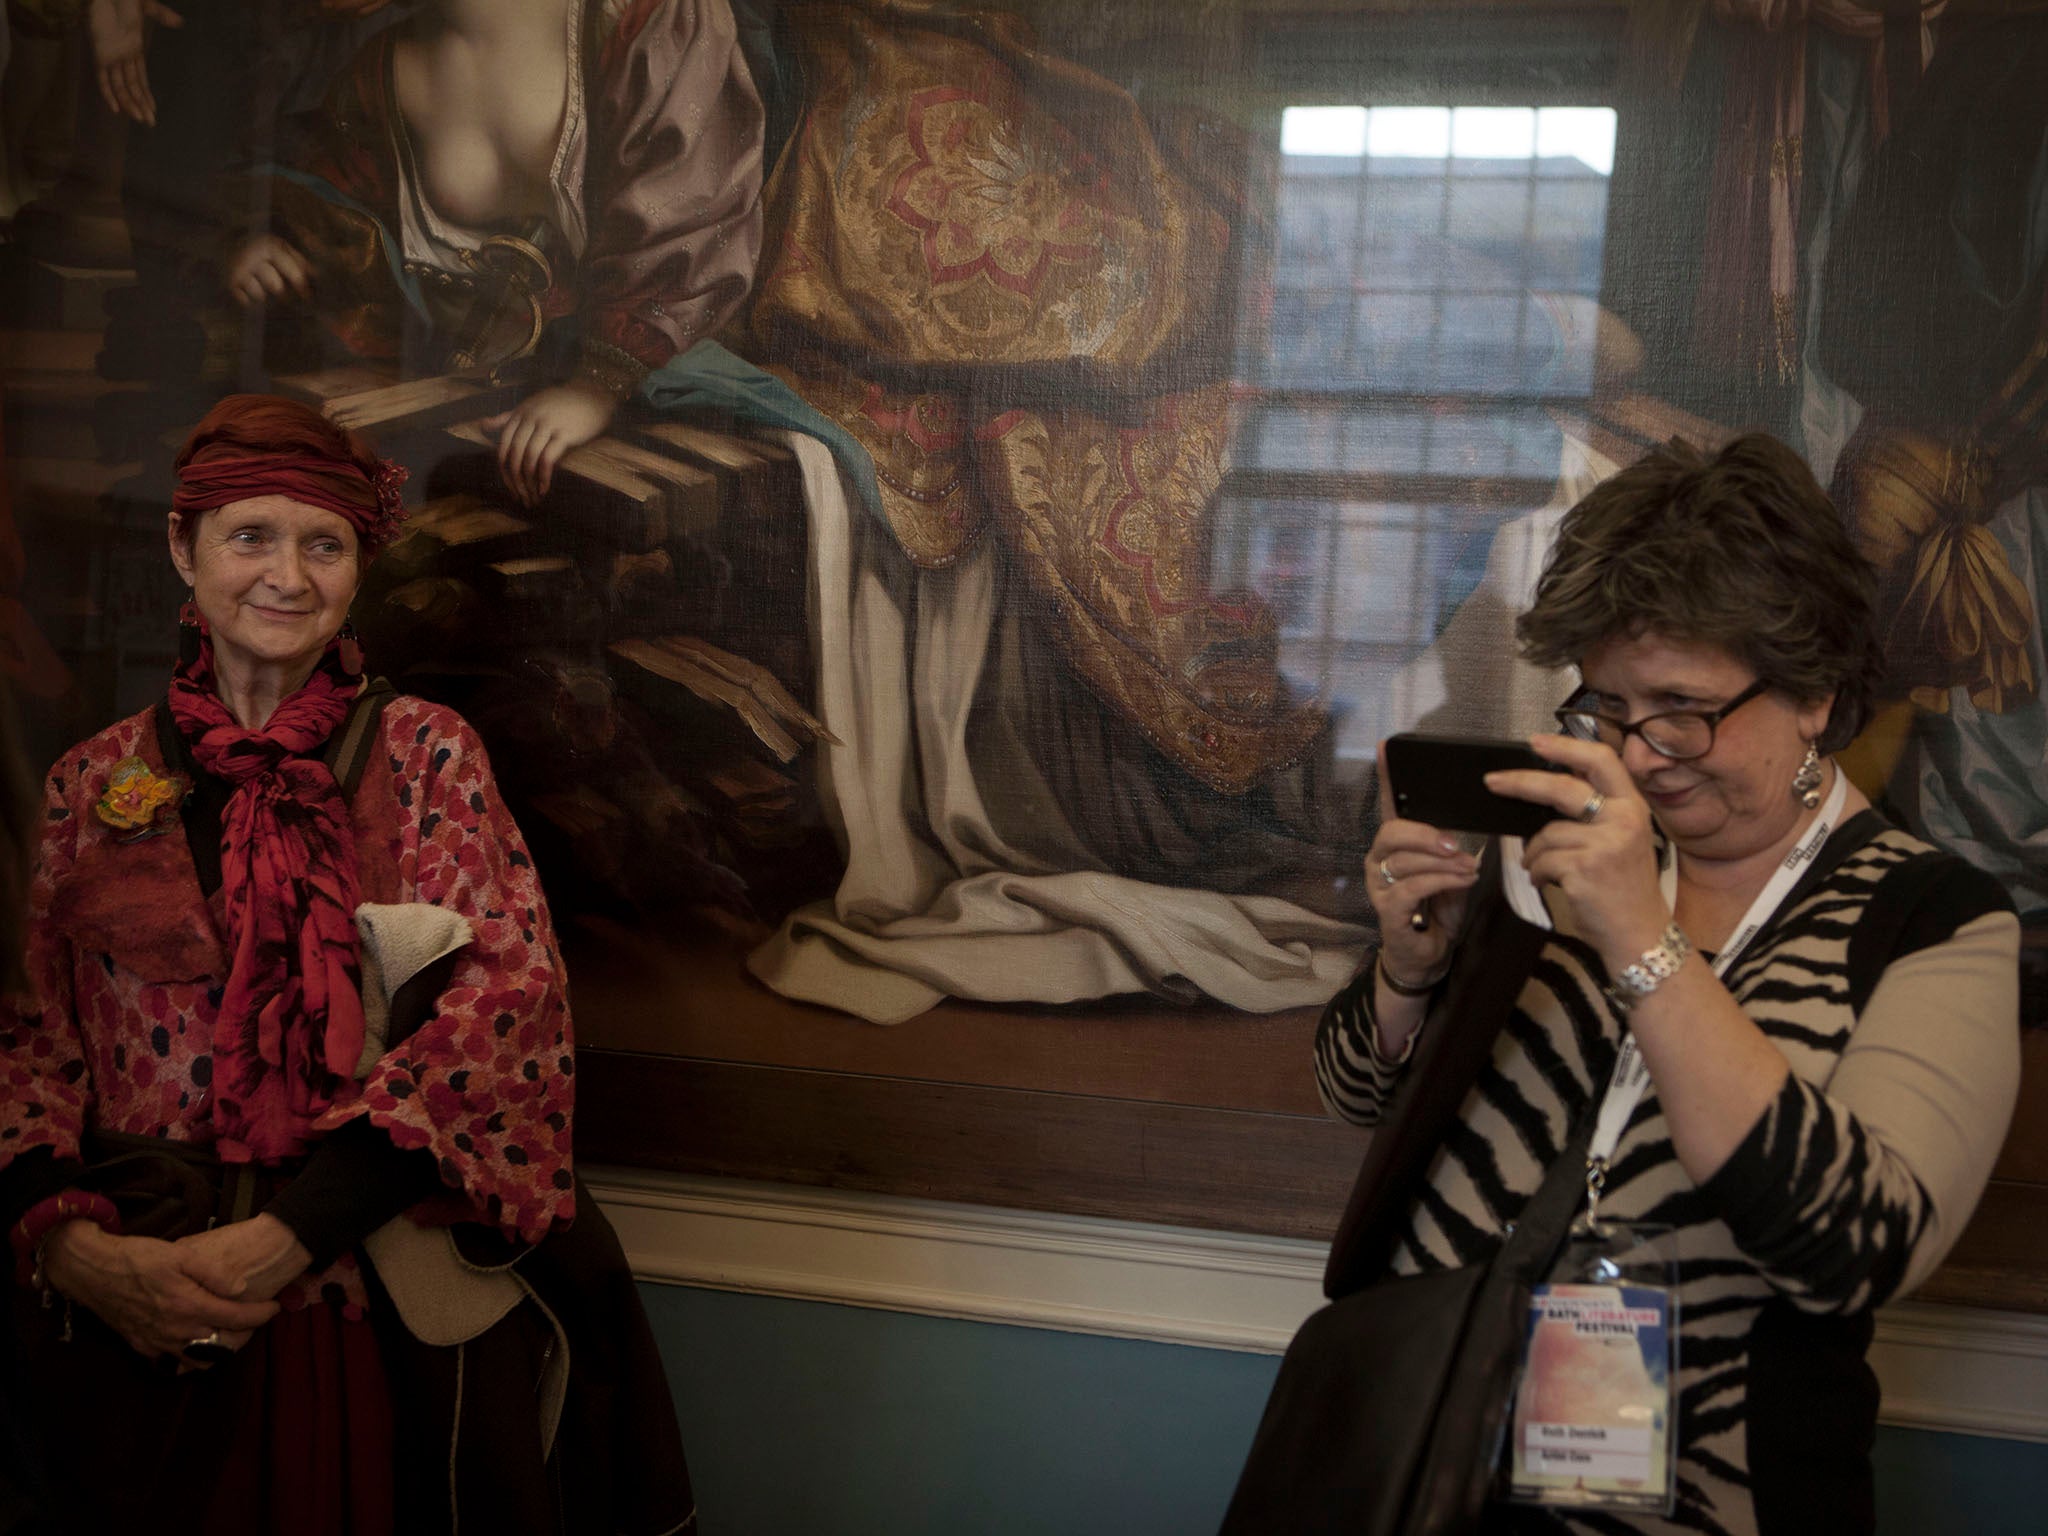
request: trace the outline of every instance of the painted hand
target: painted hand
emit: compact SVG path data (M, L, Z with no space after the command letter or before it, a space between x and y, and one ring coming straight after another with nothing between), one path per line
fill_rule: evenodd
M88 33L94 57L95 74L102 97L110 111L152 128L156 123L156 104L148 80L144 50L146 24L151 22L175 28L183 26L183 17L155 0L91 0L88 12Z
M483 429L498 432L498 461L506 485L524 505L533 506L549 493L554 470L568 452L593 440L607 429L618 402L603 391L584 384L567 383L540 389L511 410L484 420Z
M302 254L288 242L276 236L266 234L248 241L238 250L226 273L227 286L237 302L245 307L293 292L303 301L311 297L311 267Z

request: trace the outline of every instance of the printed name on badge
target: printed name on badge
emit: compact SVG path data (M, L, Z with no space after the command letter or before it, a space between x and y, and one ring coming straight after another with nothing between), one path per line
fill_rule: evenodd
M1670 1433L1673 1412L1670 1351L1672 1336L1669 1293L1661 1287L1551 1283L1532 1290L1523 1372L1516 1398L1511 1443L1510 1496L1523 1501L1572 1506L1645 1509L1666 1507L1671 1480Z

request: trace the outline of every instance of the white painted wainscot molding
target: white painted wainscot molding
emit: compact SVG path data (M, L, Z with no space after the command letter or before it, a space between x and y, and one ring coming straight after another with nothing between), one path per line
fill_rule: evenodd
M1325 1245L1302 1241L637 1170L585 1169L639 1279L988 1322L1276 1354L1318 1305ZM2048 1317L1907 1302L1880 1312L1871 1360L1882 1385L1885 1423L2048 1443Z

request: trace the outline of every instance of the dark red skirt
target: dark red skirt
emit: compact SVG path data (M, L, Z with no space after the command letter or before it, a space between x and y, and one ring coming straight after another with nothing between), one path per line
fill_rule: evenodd
M23 1297L17 1374L7 1383L10 1405L43 1477L40 1499L59 1528L94 1533L129 1530L214 1536L391 1536L394 1528L392 1403L386 1373L372 1326L328 1304L280 1314L228 1362L186 1375L142 1359L119 1336L78 1308L70 1343L57 1339L56 1317Z

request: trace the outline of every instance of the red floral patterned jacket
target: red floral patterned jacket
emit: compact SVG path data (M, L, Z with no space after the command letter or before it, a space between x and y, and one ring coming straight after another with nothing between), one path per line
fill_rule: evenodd
M529 1243L572 1219L571 1138L573 1059L565 976L539 881L517 825L499 797L481 741L453 711L402 695L382 712L382 752L372 756L352 802L363 901L436 903L462 914L474 932L429 1020L382 1058L315 1123L322 1133L365 1115L403 1150L431 1149L449 1192L447 1218L484 1220ZM83 1128L210 1141L210 1043L227 965L219 894L207 900L182 834L131 839L93 814L116 764L133 755L165 773L151 711L123 720L68 752L47 776L45 828L32 889L28 955L29 999L0 1032L0 1167L38 1145L74 1156ZM349 1306L362 1305L362 1281L346 1256L328 1271L303 1277L278 1298L298 1306L338 1283Z

